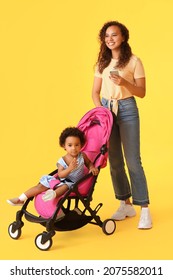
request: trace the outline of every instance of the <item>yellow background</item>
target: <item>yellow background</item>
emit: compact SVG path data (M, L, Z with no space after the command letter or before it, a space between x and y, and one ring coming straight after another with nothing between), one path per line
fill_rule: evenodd
M0 116L1 128L0 145L1 150L0 189L0 259L127 259L173 259L173 252L173 208L172 197L173 193L172 172L173 141L172 126L173 117L172 110L173 96L172 75L173 41L172 36L173 16L172 18L173 4L172 0L150 0L140 1L134 0L114 1L86 0L63 1L55 0L0 0L0 83L1 103ZM56 161L63 152L58 146L58 138L61 130L70 125L76 125L82 116L93 107L91 92L93 77L93 67L99 50L98 33L103 24L110 20L117 20L125 24L130 32L130 44L134 53L141 58L145 67L147 79L147 96L138 102L141 118L141 145L142 159L148 181L151 203L150 207L153 219L153 229L148 231L141 231L137 229L140 208L135 206L138 215L134 218L117 223L117 229L114 235L108 236L103 234L101 228L92 225L88 225L78 230L70 232L57 232L53 239L53 245L50 251L44 252L37 249L34 244L35 236L45 230L41 225L25 222L20 240L12 240L8 235L7 229L9 224L14 221L17 208L12 207L6 203L6 199L18 195L27 188L36 184L41 175L54 170ZM110 217L119 204L114 198L108 166L100 174L96 187L92 204L93 208L100 202L104 202L99 214L102 220Z

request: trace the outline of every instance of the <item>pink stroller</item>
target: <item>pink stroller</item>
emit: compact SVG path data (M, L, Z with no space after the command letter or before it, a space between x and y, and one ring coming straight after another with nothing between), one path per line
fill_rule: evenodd
M102 203L99 203L94 210L90 206L93 196L94 188L97 180L97 176L94 176L86 170L86 174L83 178L73 185L72 189L70 189L62 196L46 202L42 201L42 194L37 195L34 200L35 207L39 216L34 215L27 211L27 207L29 203L33 198L29 198L22 207L16 214L16 221L15 221L9 225L8 232L11 238L18 239L21 235L21 229L24 225L22 218L24 214L26 220L34 223L38 223L44 226L47 230L36 236L35 241L35 245L41 250L48 250L52 245L52 238L55 234L56 231L68 231L77 229L82 227L89 223L100 226L105 234L109 235L114 233L116 226L114 219L106 219L103 223L97 214L98 210L102 207ZM79 122L77 126L80 129L85 133L86 139L86 143L82 150L83 150L98 169L104 168L107 163L109 138L111 132L113 119L112 114L109 110L103 107L99 107L91 110L85 114ZM53 181L52 189L59 183L58 179ZM50 175L56 176L58 170L54 170Z

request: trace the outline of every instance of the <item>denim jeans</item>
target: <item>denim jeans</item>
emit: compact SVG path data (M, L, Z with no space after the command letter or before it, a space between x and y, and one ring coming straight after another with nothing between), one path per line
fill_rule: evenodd
M116 198L120 200L125 200L132 196L133 204L137 205L141 205L149 204L148 188L144 171L142 166L140 152L140 128L139 115L137 106L136 101L134 97L129 97L131 98L123 99L118 101L118 111L117 116L113 113L114 120L109 144L109 153L110 171L115 194ZM108 107L108 100L102 98L102 104L104 107ZM125 160L129 175L127 177L125 166Z

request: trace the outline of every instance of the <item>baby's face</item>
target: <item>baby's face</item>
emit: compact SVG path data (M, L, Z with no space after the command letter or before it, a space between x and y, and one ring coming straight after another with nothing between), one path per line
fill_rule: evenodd
M80 137L70 136L68 138L67 136L64 146L64 148L67 152L69 154L73 157L77 157L80 151L82 146L81 147L81 142L79 138Z

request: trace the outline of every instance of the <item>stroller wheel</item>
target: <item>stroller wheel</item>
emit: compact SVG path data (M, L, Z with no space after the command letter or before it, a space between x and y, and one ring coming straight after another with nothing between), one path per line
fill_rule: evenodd
M37 248L43 251L45 251L49 249L52 245L52 240L51 238L47 240L47 241L43 243L43 234L40 234L36 236L35 240L35 244Z
M15 229L15 223L11 223L8 228L8 232L11 238L16 239L17 239L21 236L22 230L21 232L21 228Z
M114 220L112 219L106 219L103 223L102 225L102 229L103 231L106 235L110 235L114 233L116 228L116 224Z

